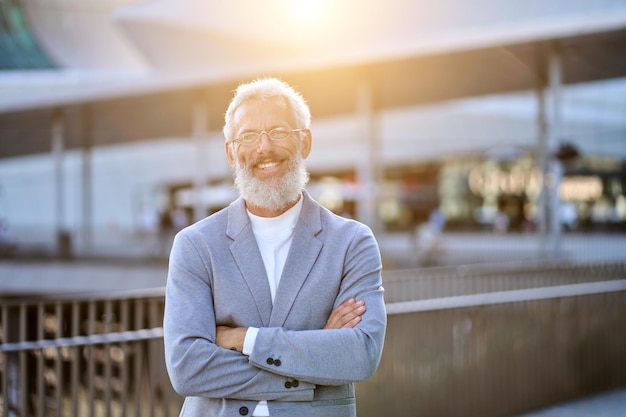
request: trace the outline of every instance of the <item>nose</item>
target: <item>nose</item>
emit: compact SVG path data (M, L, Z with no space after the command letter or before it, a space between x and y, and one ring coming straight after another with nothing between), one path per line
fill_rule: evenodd
M257 148L257 152L260 153L264 152L265 150L271 146L272 140L271 140L268 132L264 131L262 131L259 135L259 139Z

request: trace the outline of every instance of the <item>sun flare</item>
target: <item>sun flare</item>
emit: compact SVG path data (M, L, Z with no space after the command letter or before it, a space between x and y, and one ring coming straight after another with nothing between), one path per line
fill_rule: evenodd
M304 21L308 20L312 20L319 16L321 12L322 6L322 0L292 0L292 10L294 15L299 19Z

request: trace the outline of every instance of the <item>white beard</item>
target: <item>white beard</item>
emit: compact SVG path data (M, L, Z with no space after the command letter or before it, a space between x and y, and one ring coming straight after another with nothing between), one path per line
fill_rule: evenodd
M277 186L265 182L254 177L251 168L254 164L250 164L247 166L241 166L238 159L235 160L234 179L235 187L246 201L254 206L265 209L276 210L280 210L297 201L309 180L309 175L304 165L304 162L298 150L297 156L290 160L288 173L282 178Z

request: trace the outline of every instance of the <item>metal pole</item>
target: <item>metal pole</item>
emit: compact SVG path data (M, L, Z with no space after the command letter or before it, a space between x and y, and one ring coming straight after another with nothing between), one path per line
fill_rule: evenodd
M207 184L207 170L209 153L208 148L208 130L209 126L208 117L208 109L206 92L199 92L196 96L194 104L192 117L193 121L192 133L196 149L196 167L193 184L194 192L194 209L193 213L194 221L198 221L207 216L207 203L204 199L204 191Z
M56 235L57 239L56 243L57 255L62 258L67 258L71 256L71 248L69 232L67 231L65 221L65 195L64 172L64 143L65 141L64 134L63 114L61 109L57 109L53 116L51 133L52 145L51 147L54 161L55 183Z
M90 253L92 249L92 239L93 235L92 230L92 143L92 109L88 105L83 108L83 138L82 161L82 210L83 248L86 253Z
M538 205L538 230L541 241L542 249L545 250L548 233L548 223L549 215L548 194L546 184L546 180L549 171L548 166L549 153L548 146L548 134L546 108L546 84L543 77L539 77L537 92L537 96L538 112L537 116L538 130L538 163L542 181L540 185L540 191Z
M357 209L357 215L358 219L369 226L375 232L380 230L380 223L376 214L378 194L378 189L380 181L380 161L381 156L380 141L374 107L374 102L372 89L369 83L363 82L360 86L357 92L357 111L362 120L364 146L362 147L363 155L359 160L357 167L357 176L360 183L359 203Z
M557 43L550 44L548 64L548 81L550 92L550 106L549 141L552 158L550 160L551 186L550 190L551 224L550 232L552 236L553 250L553 255L558 258L561 254L561 241L562 227L561 223L559 190L562 176L562 167L560 162L556 156L562 133L562 65L561 49Z
M561 256L561 231L559 190L562 174L562 167L556 156L561 135L562 123L562 65L560 48L558 44L550 44L546 49L546 60L541 73L546 75L545 79L540 77L538 89L538 111L539 139L538 150L539 164L542 176L541 192L539 200L539 234L541 241L542 250L554 257Z

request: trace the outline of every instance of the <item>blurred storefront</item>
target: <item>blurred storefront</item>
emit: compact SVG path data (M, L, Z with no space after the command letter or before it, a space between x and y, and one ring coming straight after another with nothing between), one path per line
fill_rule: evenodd
M461 231L493 230L497 232L534 232L539 222L541 191L541 174L537 167L537 159L530 150L519 150L510 158L486 155L475 155L411 166L399 166L386 169L386 178L380 203L380 215L387 230L408 230L428 221L432 212L438 208L445 218L446 230ZM618 158L599 156L582 156L575 161L564 165L564 174L559 188L560 204L560 217L564 230L587 232L617 232L626 230L626 163Z
M410 231L431 220L435 211L445 219L445 231L534 232L538 229L542 183L536 155L529 149L513 149L408 165L388 166L384 168L384 181L378 187L377 214L386 232ZM593 232L626 232L626 162L619 158L584 155L564 164L564 173L559 187L561 223L564 231ZM330 210L343 216L355 218L361 189L356 173L350 170L312 174L308 189L311 194ZM204 200L208 215L228 205L237 195L229 178L206 186L199 195ZM167 205L173 210L182 209L191 219L196 195L192 183L184 183L167 186Z

